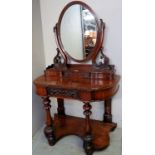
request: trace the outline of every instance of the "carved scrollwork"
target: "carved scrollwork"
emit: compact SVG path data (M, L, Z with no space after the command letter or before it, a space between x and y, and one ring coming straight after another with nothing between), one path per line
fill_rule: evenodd
M101 55L100 58L102 61L103 59L102 64L108 65L109 63L109 59L103 52L103 47L100 49L101 53L100 51Z
M54 64L61 64L61 62L62 56L61 56L59 48L55 49L57 50L57 55L54 57L53 62L54 60Z
M67 64L67 57L64 50L61 46L59 42L59 37L61 37L57 34L59 34L58 29L58 24L56 24L53 29L54 30L55 38L56 43L58 48L55 50L57 50L57 54L54 59L54 63L57 64L65 64L63 65ZM63 61L64 62L61 61L62 59Z
M53 60L54 64L52 64L47 67L46 66L46 70L52 68L56 65L58 65L62 64L62 57L60 53L60 51L57 47L56 51L57 49L57 54L54 58Z
M76 90L69 90L65 89L53 88L47 88L47 91L49 95L54 96L63 96L67 97L78 98L78 91Z

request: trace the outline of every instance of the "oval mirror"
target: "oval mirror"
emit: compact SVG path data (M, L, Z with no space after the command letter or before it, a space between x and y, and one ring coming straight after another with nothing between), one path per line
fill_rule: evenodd
M87 58L88 57L95 46L96 44L98 28L97 24L97 20L91 10L88 8L82 5L78 4L73 4L75 5L71 5L67 10L66 9L62 17L60 25L60 35L63 46L65 50L73 59L82 60Z

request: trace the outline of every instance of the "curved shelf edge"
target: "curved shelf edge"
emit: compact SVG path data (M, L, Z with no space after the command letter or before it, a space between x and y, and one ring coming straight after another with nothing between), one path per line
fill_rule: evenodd
M83 139L85 135L85 119L83 118L71 116L65 115L67 116L60 116L56 114L55 113L54 119L54 123L56 142L65 136L74 135L81 137ZM92 133L93 137L93 142L92 142L94 147L92 148L95 150L102 150L108 147L110 142L109 132L114 130L116 128L117 124L115 123L103 123L105 122L95 120L91 120Z

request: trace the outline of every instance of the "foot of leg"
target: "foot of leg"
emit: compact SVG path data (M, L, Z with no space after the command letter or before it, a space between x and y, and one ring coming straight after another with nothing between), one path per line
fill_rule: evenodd
M54 134L53 127L49 126L46 126L44 130L44 133L48 141L49 145L53 146L55 143L55 138Z
M92 140L92 136L90 135L86 135L84 138L84 145L83 146L87 155L92 155L93 153L93 149Z

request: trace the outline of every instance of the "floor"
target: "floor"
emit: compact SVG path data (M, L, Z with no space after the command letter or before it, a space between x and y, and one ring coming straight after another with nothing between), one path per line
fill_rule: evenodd
M52 146L53 147L49 146L44 136L43 132L43 128L41 128L34 136L32 142L32 155L85 155L85 153L83 149L83 143L81 139L79 137L75 136L69 136L65 137L56 143L56 145ZM112 132L110 134L110 146L106 149L102 151L94 152L94 154L92 155L119 155L123 154L121 153L122 147L121 149L122 140L121 142L122 136L122 132L121 128L117 128Z

